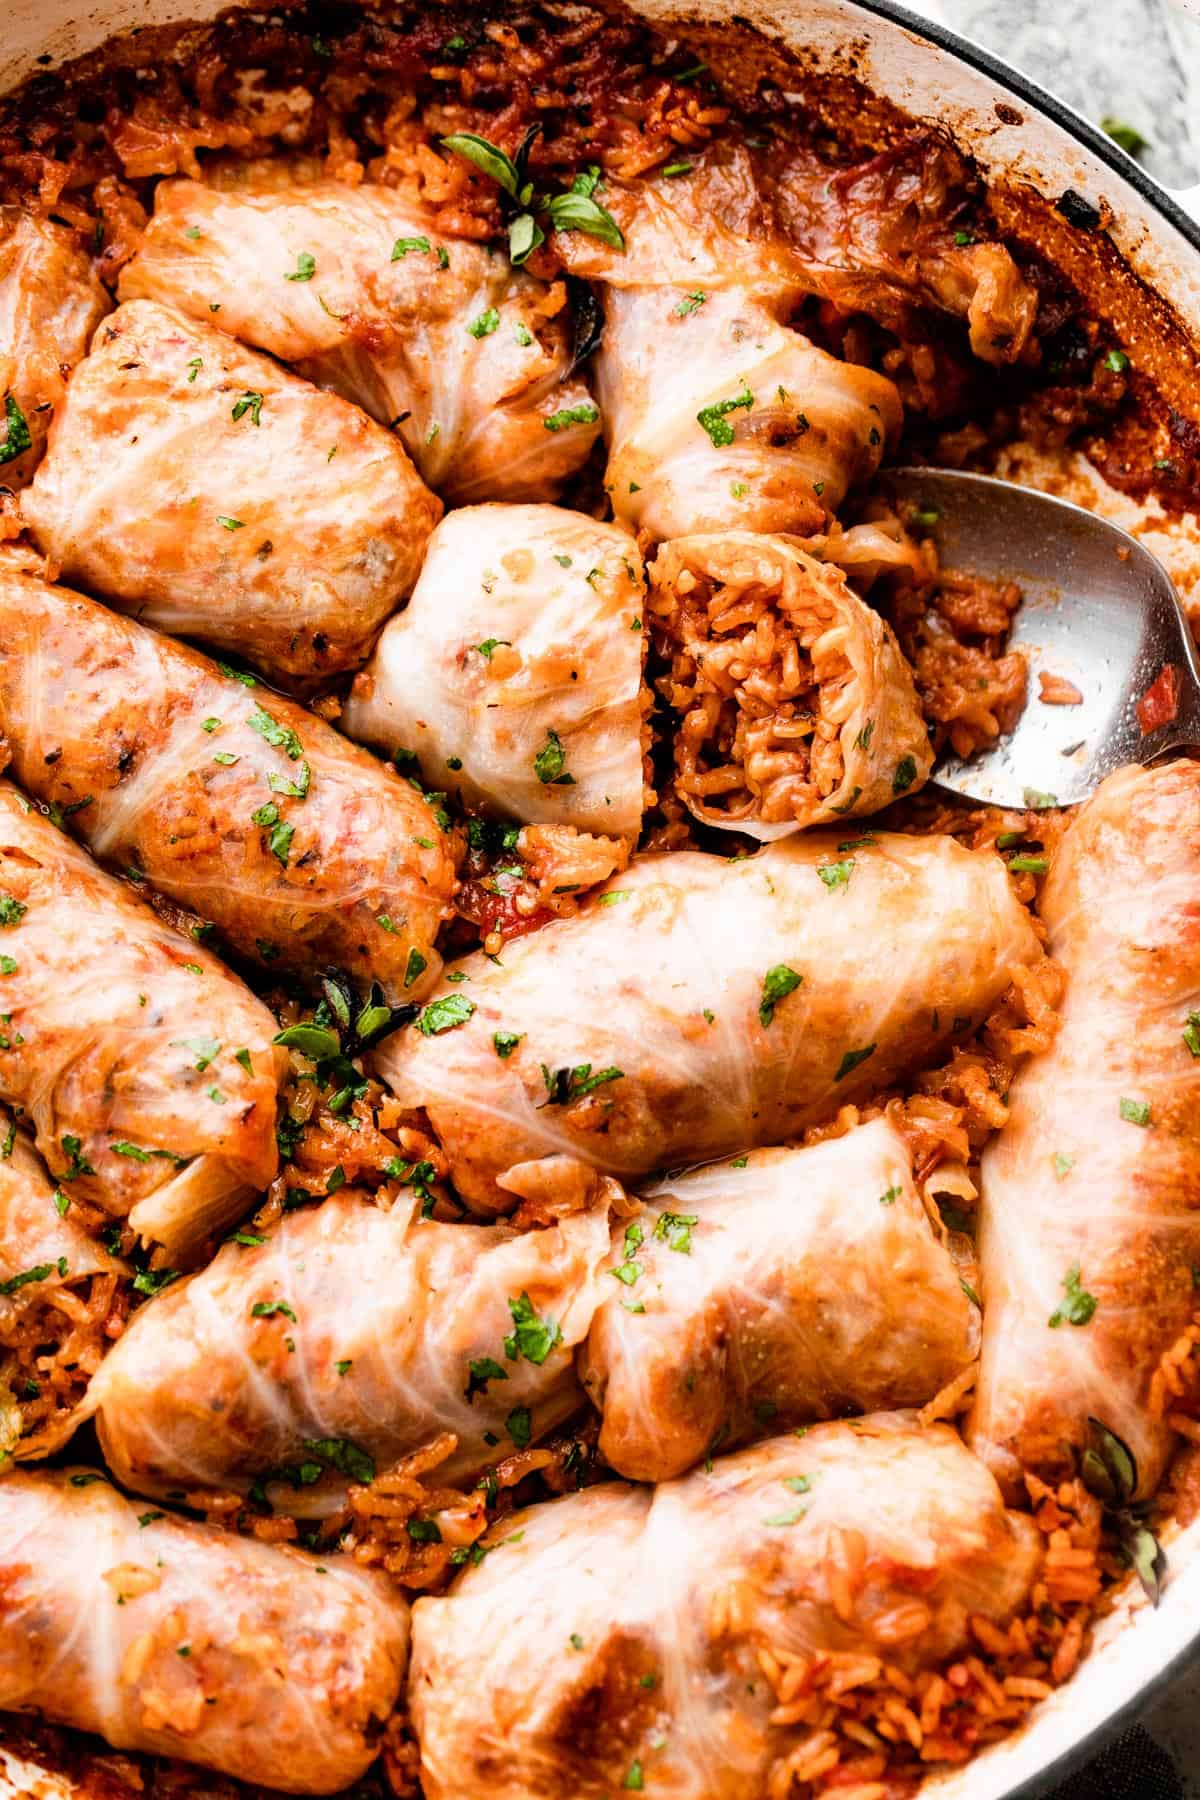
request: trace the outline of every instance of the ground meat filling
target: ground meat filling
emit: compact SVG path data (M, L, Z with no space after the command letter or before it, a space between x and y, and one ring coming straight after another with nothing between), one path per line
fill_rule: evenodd
M749 551L722 579L692 562L651 574L651 616L669 667L656 684L662 697L683 719L676 739L676 787L696 816L710 823L732 826L753 817L768 823L806 820L841 784L845 770L839 731L856 701L854 672L845 650L846 631L827 596L769 557Z

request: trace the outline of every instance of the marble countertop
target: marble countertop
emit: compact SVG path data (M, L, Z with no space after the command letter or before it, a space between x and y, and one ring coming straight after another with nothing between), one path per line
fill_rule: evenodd
M1115 120L1137 132L1143 141L1137 159L1167 188L1180 189L1200 183L1200 0L1040 0L904 0L909 7L977 41L1061 97L1095 123ZM1173 1756L1182 1778L1186 1800L1200 1800L1200 1664L1154 1705L1142 1722L1158 1743Z

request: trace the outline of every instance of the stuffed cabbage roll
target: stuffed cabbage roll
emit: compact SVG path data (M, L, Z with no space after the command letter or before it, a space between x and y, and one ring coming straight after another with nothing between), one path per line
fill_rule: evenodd
M458 1436L458 1447L438 1475L455 1482L558 1425L583 1402L572 1361L598 1303L609 1238L606 1207L576 1213L544 1229L524 1230L426 1221L404 1200L389 1210L340 1193L320 1206L286 1215L264 1244L228 1244L208 1267L144 1307L91 1384L88 1395L108 1464L123 1485L154 1496L206 1486L245 1490L257 1482L292 1515L325 1516L345 1502L346 1477L333 1468L301 1484L297 1466L311 1460L314 1441L347 1440L382 1469L447 1430Z
M404 1106L425 1109L462 1198L477 1212L503 1211L513 1203L496 1179L517 1162L561 1152L622 1178L785 1140L827 1113L938 1059L954 1035L974 1028L1006 987L1012 966L1038 961L1043 951L997 855L966 851L949 838L889 834L850 840L815 833L786 839L751 858L729 860L692 851L644 856L584 903L577 915L506 943L499 962L476 952L453 971L469 978L434 997L413 1027L392 1035L377 1052L378 1067Z
M971 1616L1001 1626L1024 1604L1037 1570L1040 1538L1031 1520L1005 1509L993 1478L944 1425L920 1430L911 1415L880 1414L777 1439L656 1489L602 1486L506 1518L490 1555L460 1576L448 1597L422 1598L414 1608L410 1705L420 1747L422 1792L431 1800L602 1800L632 1788L683 1800L754 1800L792 1788L786 1766L770 1772L813 1729L785 1704L821 1677L847 1672L861 1698L886 1665L910 1675L939 1665L968 1646ZM777 1690L785 1668L791 1690Z
M399 746L416 752L425 778L439 788L451 780L468 803L488 803L521 821L570 824L587 831L634 837L640 828L643 802L643 570L636 543L625 529L551 506L491 506L455 510L435 531L421 576L408 607L388 623L369 666L358 676L339 723L352 736L389 754Z
M80 596L16 569L0 568L0 728L12 752L12 771L29 793L58 810L98 857L135 869L155 888L214 922L245 958L308 975L333 963L364 983L377 978L392 1001L419 996L441 967L434 941L456 883L453 861L431 806L416 789L303 708L217 666L205 657Z
M803 1149L768 1149L670 1179L644 1192L645 1210L626 1227L607 1272L620 1283L597 1313L581 1357L581 1377L602 1417L600 1450L619 1475L653 1483L681 1474L715 1447L844 1412L923 1404L962 1371L976 1353L978 1314L912 1180L911 1153L895 1127L882 1116L838 1138Z
M307 384L218 330L149 301L124 305L101 325L56 417L48 453L21 504L37 543L67 576L166 631L197 637L301 683L364 661L379 625L412 588L441 505L420 480L400 445L356 408Z
M12 1474L0 1483L0 1710L34 1713L55 1723L97 1733L115 1748L177 1758L290 1793L331 1794L359 1779L377 1753L382 1728L396 1701L407 1661L409 1626L406 1602L382 1579L337 1556L319 1565L311 1556L141 1508L118 1494L98 1472L79 1470Z
M30 1118L39 1150L59 1186L92 1200L148 1237L175 1245L216 1228L243 1203L247 1188L263 1189L276 1173L275 1104L283 1054L273 1046L276 1022L263 1004L212 956L165 925L123 885L105 873L12 787L1 783L0 802L0 1098Z
M609 455L605 484L618 519L661 540L722 529L810 534L824 528L850 489L872 476L902 423L901 400L892 382L869 368L838 360L783 323L804 291L803 271L780 237L763 221L748 173L733 196L722 194L713 214L690 203L691 178L658 178L631 189L605 188L605 200L623 227L627 248L618 252L579 232L557 233L554 245L572 272L603 284L605 333L594 362Z
M50 220L37 218L15 206L0 206L0 388L5 416L0 425L0 484L10 488L23 487L31 478L43 452L52 417L64 396L66 378L72 366L83 358L94 329L112 304L87 255L79 248L73 232Z
M1200 943L1196 894L1200 885L1200 763L1182 761L1152 769L1127 768L1110 777L1071 823L1044 887L1040 904L1052 954L1069 976L1054 1045L1012 1084L1009 1123L985 1153L982 1168L981 1260L986 1308L981 1373L972 1425L973 1443L1013 1492L1024 1467L1055 1476L1070 1468L1089 1437L1089 1416L1119 1436L1137 1459L1139 1497L1154 1492L1173 1442L1158 1365L1195 1319L1200 1248Z
M277 165L244 171L226 186L164 180L156 189L154 214L135 259L121 272L121 299L148 298L172 304L207 322L216 299L215 325L285 361L397 431L425 480L456 505L486 499L547 501L585 460L599 431L599 414L582 379L571 376L571 326L564 283L546 285L511 267L507 255L473 241L441 239L430 218L386 186L365 182L353 187L330 179L292 179L281 187Z
M925 783L934 758L912 673L888 624L851 590L842 571L781 538L764 538L748 532L724 532L674 541L662 547L651 566L649 612L671 661L660 691L683 720L675 736L676 790L691 812L703 822L767 840L841 816L870 814Z
M28 1402L41 1400L45 1385L37 1355L53 1359L61 1344L43 1341L69 1335L85 1316L93 1277L127 1275L128 1269L79 1224L70 1203L70 1187L55 1188L29 1143L0 1109L0 1471L8 1460L43 1455L63 1443L74 1425L67 1420L72 1398L36 1409L31 1425L27 1418ZM20 1353L30 1345L38 1378L31 1376L29 1361ZM79 1372L83 1383L95 1368L89 1365Z

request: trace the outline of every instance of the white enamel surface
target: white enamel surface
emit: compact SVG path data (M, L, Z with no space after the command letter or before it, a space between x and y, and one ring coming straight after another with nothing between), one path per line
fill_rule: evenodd
M1055 123L1036 114L1020 94L1006 96L1021 114L1021 124L1005 124L995 115L994 102L1005 93L993 79L923 38L916 18L911 30L869 13L849 0L743 0L738 13L769 36L789 41L813 65L835 68L853 53L859 78L915 115L939 119L974 154L986 172L1000 169L1054 197L1070 186L1093 200L1105 198L1117 214L1110 235L1134 267L1200 333L1200 258L1175 227L1104 161ZM1169 1543L1171 1573L1162 1605L1153 1612L1136 1598L1107 1624L1097 1646L1074 1680L1041 1708L1028 1728L977 1758L966 1770L930 1781L926 1792L937 1800L1008 1800L1041 1789L1088 1740L1137 1715L1153 1687L1188 1661L1200 1624L1200 1527L1199 1523ZM0 48L0 88L8 88L35 69L40 54L55 62L93 48L114 32L180 19L213 17L219 0L91 0L6 0ZM40 1800L64 1800L71 1784L40 1774L0 1751L0 1792L37 1792ZM650 22L665 23L680 9L670 0L633 0ZM726 0L691 0L688 14L704 20L727 17ZM1196 214L1198 195L1183 197L1188 211Z

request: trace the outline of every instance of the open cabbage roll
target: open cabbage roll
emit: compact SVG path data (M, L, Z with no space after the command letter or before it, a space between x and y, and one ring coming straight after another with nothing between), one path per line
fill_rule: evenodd
M850 588L841 569L813 558L794 542L738 531L680 539L662 546L651 566L648 611L670 657L669 671L659 685L670 706L683 717L675 736L676 790L691 812L703 822L765 840L840 817L871 814L925 783L934 758L911 671L888 624Z
M0 391L5 415L0 424L0 485L14 489L26 485L40 460L55 409L61 402L69 369L85 355L92 332L113 304L71 231L50 220L37 218L15 206L0 206Z
M849 1673L860 1692L888 1666L911 1675L936 1666L968 1647L970 1617L1002 1626L1024 1604L1037 1569L1040 1539L1032 1520L1005 1510L995 1481L948 1427L919 1428L908 1414L883 1414L782 1437L655 1489L602 1486L504 1518L490 1555L460 1575L448 1597L423 1597L414 1608L410 1705L421 1752L420 1773L425 1800L603 1800L632 1788L681 1800L757 1800L793 1786L783 1761L812 1728L784 1706L821 1675ZM790 1692L778 1691L786 1668Z
M361 1199L338 1195L319 1206L287 1215L258 1247L230 1243L204 1271L172 1287L141 1311L88 1389L107 1463L122 1484L150 1496L207 1486L245 1491L256 1482L290 1514L325 1517L345 1502L346 1475L328 1467L315 1481L297 1473L317 1441L348 1441L381 1469L448 1430L458 1435L458 1447L438 1475L455 1482L558 1425L584 1402L572 1361L600 1298L600 1270L610 1248L606 1207L576 1213L547 1228L525 1231L423 1220L405 1201L386 1211Z
M0 805L0 1098L30 1119L41 1154L64 1192L82 1194L147 1237L173 1245L215 1229L243 1203L247 1188L263 1189L276 1173L275 1104L283 1053L272 1046L276 1023L264 1005L212 956L161 922L128 888L104 872L11 786L1 783Z
M366 658L378 626L410 591L441 508L396 441L355 407L304 382L215 328L149 301L125 304L101 325L56 417L46 458L21 503L33 536L66 576L166 631L200 638L300 683L354 666Z
M1050 951L1069 976L1057 1039L1012 1084L1009 1121L982 1159L981 1259L986 1313L972 1442L1013 1492L1025 1467L1054 1477L1070 1469L1089 1438L1089 1416L1120 1437L1136 1458L1140 1498L1154 1492L1175 1438L1166 1416L1171 1391L1158 1376L1159 1364L1196 1318L1200 1246L1200 930L1200 763L1181 761L1153 769L1127 768L1110 777L1070 824L1040 898Z
M805 290L802 271L780 236L762 220L748 169L714 209L694 205L694 178L660 178L626 189L605 187L605 201L623 226L627 249L618 252L579 232L559 233L554 245L572 271L602 284L606 330L595 360L597 386L609 454L605 483L617 519L660 540L721 529L809 534L823 530L849 490L872 476L902 423L901 399L891 381L867 367L840 361L782 322Z
M488 506L454 510L437 529L410 605L388 623L369 665L357 678L340 723L349 734L391 755L398 746L416 752L425 778L439 788L451 781L469 803L488 803L520 821L571 824L582 830L634 837L640 828L643 803L643 570L637 544L624 528L550 506Z
M693 851L644 856L583 904L578 914L506 943L499 961L476 952L452 971L468 980L443 989L411 1028L392 1035L377 1052L378 1067L404 1106L425 1109L462 1198L477 1212L503 1211L513 1203L496 1179L517 1162L562 1152L622 1178L787 1140L824 1115L938 1059L954 1035L973 1029L1008 985L1012 965L1037 962L1043 953L998 855L968 852L947 837L885 834L848 841L816 833L790 837L749 858L730 860Z
M359 1779L377 1754L382 1728L396 1701L408 1656L409 1621L406 1603L383 1579L338 1556L319 1565L311 1556L141 1508L120 1495L96 1471L78 1470L12 1474L0 1482L0 1711L32 1712L52 1722L97 1733L113 1747L181 1759L290 1793L331 1794Z
M70 1204L70 1187L55 1189L31 1146L0 1109L0 1471L8 1459L44 1455L64 1442L74 1425L67 1423L70 1400L51 1413L49 1422L27 1432L23 1403L41 1396L26 1391L29 1373L17 1373L23 1346L42 1339L38 1349L52 1367L51 1383L66 1362L84 1381L93 1372L94 1346L83 1345L79 1356L89 1360L81 1370L77 1357L57 1357L62 1338L69 1338L86 1307L93 1277L127 1274L126 1265L111 1254L78 1223ZM35 1388L45 1385L39 1363Z
M212 187L188 180L164 181L156 188L154 213L137 255L121 274L120 297L162 300L208 322L214 299L220 308L211 322L249 343L270 352L396 430L426 481L456 505L486 499L548 501L584 462L599 431L598 412L582 379L571 375L571 324L564 283L544 284L511 267L507 255L473 241L443 240L429 217L383 184L350 185L326 178L280 180L278 167L267 163Z
M17 569L0 567L0 729L11 750L13 774L31 794L58 811L98 857L139 871L152 886L217 924L243 957L309 975L334 963L362 982L378 979L392 1001L419 996L441 967L434 941L456 883L453 861L431 806L415 788L303 708L88 599Z
M803 1149L763 1150L667 1180L643 1193L646 1209L626 1227L607 1272L620 1283L597 1313L581 1357L581 1377L602 1416L600 1450L619 1475L654 1483L681 1474L717 1446L842 1413L923 1404L962 1371L976 1353L978 1314L913 1182L910 1151L894 1125L880 1117L840 1137Z

